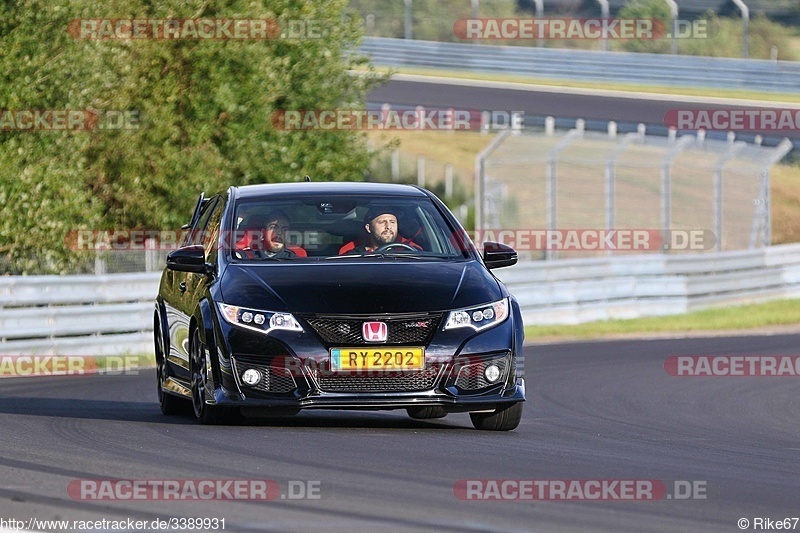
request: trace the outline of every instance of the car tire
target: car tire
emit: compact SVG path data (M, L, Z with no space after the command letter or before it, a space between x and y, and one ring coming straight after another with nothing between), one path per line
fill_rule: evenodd
M202 425L215 425L238 422L237 418L238 410L219 406L206 403L207 395L208 373L210 369L207 368L204 346L200 338L199 329L195 328L192 334L190 344L190 362L191 382L192 404L195 417Z
M186 400L166 392L163 387L167 377L167 367L163 348L164 344L159 320L156 315L154 331L154 343L155 355L157 366L157 394L161 412L165 415L188 415L191 411L191 403Z
M491 413L470 413L471 420L475 429L493 431L508 431L517 428L521 419L523 405L521 401L513 404L501 407Z
M408 415L413 419L421 420L430 419L443 418L448 414L442 406L425 406L423 407L417 407L407 408Z

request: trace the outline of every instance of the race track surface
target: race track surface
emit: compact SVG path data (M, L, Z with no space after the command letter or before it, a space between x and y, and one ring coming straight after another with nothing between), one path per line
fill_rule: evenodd
M189 418L161 416L156 400L154 370L143 370L130 375L0 379L0 517L22 519L114 520L204 516L226 519L226 531L699 531L737 531L738 518L780 518L800 516L800 401L798 377L670 377L663 363L670 355L797 355L800 335L779 336L647 341L617 341L528 347L525 359L528 399L520 428L507 434L474 431L465 413L431 421L413 421L402 412L306 412L292 419L257 420L242 426L202 427ZM290 481L318 481L320 499L253 501L88 501L69 495L68 486L77 479L267 479L277 481L285 497ZM676 480L696 482L705 488L705 499L641 501L484 501L457 499L453 489L458 480L661 480L671 492Z
M392 79L385 84L372 90L366 100L375 104L387 103L398 106L421 106L442 109L450 108L507 111L523 111L526 116L553 116L559 118L580 118L590 121L594 120L636 124L641 123L664 126L665 115L672 110L723 110L753 109L746 105L723 103L693 103L666 96L656 99L653 95L643 98L639 97L596 94L574 94L570 92L542 91L529 88L519 89L461 85L455 83L447 83ZM764 135L779 139L788 136L796 145L800 138L800 132L795 131L761 131Z

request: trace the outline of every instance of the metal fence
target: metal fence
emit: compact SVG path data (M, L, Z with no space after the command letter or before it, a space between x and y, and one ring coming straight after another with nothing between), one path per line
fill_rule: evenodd
M707 236L703 250L689 248L685 251L724 251L756 248L771 244L770 193L770 169L791 150L792 144L787 140L772 149L736 141L732 134L727 142L692 135L657 137L647 136L643 128L638 132L617 136L612 126L608 134L584 131L579 120L577 127L567 132L557 132L551 125L540 131L503 132L478 156L476 166L476 230L500 229L571 230L655 230L667 235L672 231L704 231ZM582 257L612 252L564 251L548 248L520 250L527 259Z

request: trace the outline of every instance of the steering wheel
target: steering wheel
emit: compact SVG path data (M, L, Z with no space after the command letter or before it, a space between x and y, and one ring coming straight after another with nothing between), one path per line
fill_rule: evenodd
M395 247L406 249L410 251L415 252L419 251L419 250L407 244L398 242L389 243L376 248L375 252L377 253L387 251Z

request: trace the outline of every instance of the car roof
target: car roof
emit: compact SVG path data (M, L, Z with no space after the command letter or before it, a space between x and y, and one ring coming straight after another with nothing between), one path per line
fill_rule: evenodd
M289 183L282 183L251 185L238 187L233 187L235 197L239 199L255 198L267 196L289 196L301 194L316 195L376 195L414 197L426 197L425 192L420 188L412 185L383 183L359 182L293 182Z

